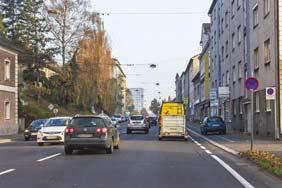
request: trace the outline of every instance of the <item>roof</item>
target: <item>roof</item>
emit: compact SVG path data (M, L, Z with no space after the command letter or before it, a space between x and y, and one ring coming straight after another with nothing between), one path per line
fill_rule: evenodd
M48 118L51 119L69 119L73 117L51 117L53 118Z
M208 13L210 16L217 2L217 0L213 0L210 8L208 12Z
M11 41L0 37L0 46L2 46L9 49L14 52L17 53L22 52L24 51L17 46Z
M199 55L194 55L196 56L191 57L186 68L185 72L187 72L190 67L194 61L194 59L199 57Z
M125 79L126 77L126 76L123 71L121 67L121 65L118 59L114 58L113 59L116 63L116 65L124 77Z

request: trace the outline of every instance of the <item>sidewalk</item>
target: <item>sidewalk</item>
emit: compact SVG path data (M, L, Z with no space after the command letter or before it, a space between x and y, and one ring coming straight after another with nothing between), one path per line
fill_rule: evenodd
M0 144L7 143L15 141L19 141L24 139L23 134L18 134L14 135L0 135Z
M250 150L251 141L251 137L248 135L241 133L234 132L230 133L225 134L227 135L210 134L205 137L215 142L225 146L238 152L242 152ZM256 150L267 151L272 153L276 155L277 156L282 157L282 141L280 140L274 140L273 138L267 137L262 137L256 136L254 139L254 149ZM198 124L192 123L188 123L188 127L192 129L194 131L200 134L200 125Z

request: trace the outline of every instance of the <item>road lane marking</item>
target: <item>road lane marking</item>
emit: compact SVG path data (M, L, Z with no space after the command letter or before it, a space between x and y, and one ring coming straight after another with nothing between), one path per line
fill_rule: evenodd
M10 169L2 172L0 172L0 176L14 171L17 169Z
M210 143L221 149L222 149L227 152L237 156L238 154L239 156L239 152L236 151L227 147L212 140L207 138L204 136L203 136L196 132L188 128L189 131L205 140Z
M200 146L201 149L205 150L207 149L203 146Z
M37 162L41 162L55 157L62 155L62 153L58 153L53 155L37 160Z
M225 162L215 155L210 155L210 156L226 169L229 173L233 175L233 177L239 181L245 188L254 188L254 186L253 186L245 179L233 169L227 164Z
M206 149L204 150L207 154L212 155L212 152Z
M234 143L236 142L232 140L224 137L222 136L215 136L229 142Z

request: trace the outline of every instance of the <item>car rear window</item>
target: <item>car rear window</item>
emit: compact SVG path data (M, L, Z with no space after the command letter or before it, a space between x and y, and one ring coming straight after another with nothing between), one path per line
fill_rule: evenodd
M121 118L121 116L119 115L114 115L114 118Z
M131 116L130 119L133 120L143 120L145 118L142 116Z
M46 123L40 120L35 120L31 122L33 123L30 124L31 127L38 127L43 124Z
M73 118L71 122L71 125L73 126L77 126L86 127L84 126L90 127L88 126L95 127L101 127L105 125L104 120L102 118L92 117L81 117L77 118Z
M222 122L223 121L222 118L218 117L211 117L213 118L209 118L208 121L211 122L220 122L218 121Z

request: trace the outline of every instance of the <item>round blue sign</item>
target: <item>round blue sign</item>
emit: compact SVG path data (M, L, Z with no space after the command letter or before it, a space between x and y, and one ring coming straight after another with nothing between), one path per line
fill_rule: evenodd
M273 95L274 93L274 92L273 88L268 88L267 91L268 96L269 95Z
M248 90L253 91L257 90L258 86L259 88L259 83L257 79L253 77L248 78L245 82L245 86Z

